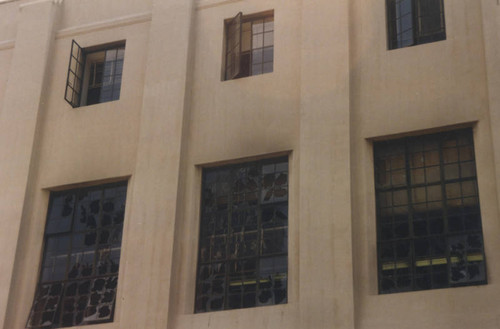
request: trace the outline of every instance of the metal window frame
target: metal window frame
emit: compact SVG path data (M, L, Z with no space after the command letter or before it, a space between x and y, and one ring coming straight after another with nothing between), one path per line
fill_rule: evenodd
M81 93L83 82L83 75L85 71L85 55L82 48L74 39L72 42L66 82L65 96L65 100L74 108L79 107L81 102ZM73 81L79 81L79 86L72 85L70 83L70 78L73 77ZM72 69L72 63L75 63L76 71L75 73ZM76 58L74 53L76 52Z
M255 279L256 288L255 293L255 298L258 299L261 283L259 277L260 274L259 261L263 259L270 259L276 257L288 257L288 244L285 252L273 253L262 255L261 248L263 239L264 229L262 226L262 217L263 209L286 205L288 210L289 198L289 184L288 186L289 168L286 172L287 176L287 196L285 201L272 202L268 204L261 204L261 198L262 186L259 185L257 195L257 206L249 206L245 210L256 210L257 216L257 230L256 228L258 251L256 255L246 256L235 258L228 258L230 245L229 238L240 233L231 233L232 208L234 200L232 199L234 192L231 188L227 202L227 233L221 234L226 238L225 247L225 257L222 259L210 260L206 262L201 262L202 241L207 238L203 233L203 211L205 206L204 195L204 178L207 172L215 172L229 169L235 171L239 169L256 164L259 169L259 180L262 181L263 176L262 169L262 165L275 164L286 162L289 165L289 160L288 156L281 156L279 157L267 158L259 160L247 161L241 163L203 168L202 177L199 231L197 256L196 285L195 294L194 313L201 313L233 309L239 309L244 308L242 299L240 308L230 308L228 305L229 302L228 295L230 285L229 274L229 265L233 262L237 261L252 260L256 260ZM199 281L200 271L202 266L209 266L222 263L225 267L224 274L225 278L223 304L222 308L218 310L197 309L197 299L202 295L199 290ZM272 227L273 230L281 229L286 230L288 239L288 217L286 226L280 227ZM288 299L288 282L285 288L286 293L285 304ZM287 259L286 276L287 281L289 267ZM253 307L259 307L265 305L259 305L256 300Z
M89 81L86 81L85 77L89 69L86 64L88 56L94 53L101 52L106 52L112 50L116 50L125 49L126 45L126 41L122 40L95 46L83 48L74 40L72 40L71 50L66 81L65 100L74 108L87 106L87 99L82 99L83 93L88 91L90 88ZM98 104L110 101L118 100L121 93L121 85L117 98L115 94L114 88L112 88L112 95L110 100L108 100L91 104ZM112 81L111 85L115 86L116 70L112 76ZM78 81L78 85L72 84L70 82L72 78L74 81ZM115 66L119 59L115 58L116 59L112 61ZM77 68L75 73L72 69L73 65ZM107 62L104 59L104 64ZM86 97L88 99L88 93ZM74 55L76 51L76 56Z
M446 40L446 30L444 0L434 0L439 1L440 7L440 11L439 15L440 19L441 30L432 33L424 34L422 33L421 18L425 16L419 16L419 5L421 0L411 0L412 14L412 23L413 43L409 45L401 45L402 38L401 40L402 31L398 34L396 25L398 19L396 11L397 11L397 5L400 0L386 0L386 15L387 37L387 46L389 50L404 48L422 44L445 40ZM390 7L394 5L395 17L391 17L390 12Z
M445 164L442 151L448 149L442 146L446 136L453 135L457 139L462 136L470 137L472 151L474 155L474 144L471 128L440 133L415 136L387 141L375 142L373 155L375 164L374 169L376 203L377 213L377 247L378 289L380 294L453 287L487 284L486 258L484 248L484 238L482 232L482 225L477 178L477 172L475 166L475 156L469 161L461 161L459 157L456 163L459 168L465 163L473 163L474 176L462 177L460 173L458 178L452 179L445 179ZM450 238L463 236L469 234L474 234L480 236L482 242L480 259L484 270L484 280L466 282L453 283L451 278L453 258L448 247L448 242ZM450 231L448 225L448 211L454 208L447 205L446 185L458 182L474 182L477 193L475 196L478 200L477 209L479 228L459 231ZM413 188L426 187L430 186L440 186L441 192L441 205L443 226L443 233L429 233L422 235L417 235L413 230L413 224L414 216L419 213L412 208L418 204L413 202L411 193ZM438 257L446 257L447 284L444 286L434 287L432 281L430 288L421 289L416 286L415 278L424 277L415 273L419 261L429 261L434 266L433 252L429 250L425 256L417 256L412 246L417 239L439 238L445 244L446 254ZM411 168L410 162L409 144L413 141L432 137L438 142L440 181L417 183L412 183L411 178ZM408 200L406 205L407 211L408 236L401 238L393 237L389 239L382 239L382 226L388 223L382 222L380 193L396 191L406 191ZM406 183L395 188L392 183L387 187L380 187L377 182L379 171L377 167L378 156L377 151L378 145L396 143L404 143L404 157L405 161L404 168L406 179ZM393 261L383 261L382 256L382 244L396 243L400 241L409 241L410 248L409 253L409 273L402 276L409 276L412 281L410 289L393 289L393 291L384 291L382 284L384 265L394 263L395 276L396 280L398 276L396 270L400 262L406 260L398 257L393 245ZM385 170L385 174L390 174L394 171L390 169L389 171ZM460 195L461 201L465 198L461 190ZM429 276L433 275L431 265ZM389 208L395 208L394 203ZM467 254L466 265L469 262ZM423 169L429 168L425 164ZM394 225L394 218L390 223ZM426 197L426 204L429 202ZM430 220L426 218L426 223Z
M127 188L128 184L128 180L116 182L61 190L51 192L47 210L42 252L42 256L38 272L38 282L31 309L27 320L26 327L35 329L42 328L58 328L62 326L64 312L62 311L63 305L63 298L67 285L84 281L92 281L98 279L114 279L118 280L119 275L118 270L116 273L98 274L97 263L97 255L100 249L107 246L109 247L109 243L101 244L98 241L98 233L103 229L111 231L116 228L121 228L123 235L123 222L116 224L112 223L104 228L98 225L93 229L85 229L74 231L76 209L74 209L71 218L71 224L68 230L63 232L47 233L49 222L49 217L55 198L59 196L70 195L74 195L75 199L72 204L75 208L78 201L78 196L88 192L97 191L101 191L101 196L100 200L104 200L104 193L105 189L123 187ZM73 251L73 237L82 234L96 232L96 242L94 248L94 254L92 268L93 274L85 277L68 278L71 262L71 255ZM57 280L42 280L43 265L45 264L47 243L49 238L67 236L71 239L66 253L67 257L64 278ZM35 312L35 308L38 302L37 297L44 286L60 284L61 288L53 318L53 323L50 325L39 325L31 326L30 321ZM113 322L116 303L116 291L110 311L109 319L87 321L86 323L79 324L79 326ZM97 223L100 223L103 213L102 202L100 202ZM122 241L120 241L120 255Z
M243 15L240 11L234 18L225 21L224 33L226 37L225 39L224 74L224 81L231 80L245 77L263 74L263 73L254 74L252 66L253 46L253 22L259 20L263 20L263 24L265 24L265 19L272 17L274 20L274 10L270 10L262 12L247 15ZM239 24L239 50L237 68L234 72L228 72L228 60L231 53L229 50L229 38L228 38L230 26L235 23ZM243 71L241 68L241 58L244 53L241 48L242 46L242 25L249 22L251 23L250 34L251 32L250 41L249 60L248 75L243 75ZM262 68L265 63L274 63L274 53L273 56L273 61L261 62ZM272 46L263 47L258 49L274 48L274 41ZM266 31L264 30L260 33L256 33L264 35ZM273 27L273 38L275 29Z

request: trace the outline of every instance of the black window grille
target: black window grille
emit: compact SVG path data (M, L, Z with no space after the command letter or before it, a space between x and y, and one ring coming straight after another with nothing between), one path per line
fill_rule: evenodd
M395 49L438 41L446 39L444 8L443 0L386 0L387 10L388 38L388 45L389 49Z
M482 284L486 284L486 269L473 142L471 128L435 134L374 143L375 178L377 215L378 279L380 293L389 293Z
M86 48L81 48L73 39L68 71L65 96L65 99L73 108L82 106L95 104L118 100L120 96L125 47L125 43L121 41L111 44Z
M36 294L26 328L58 328L108 322L113 321L119 266L127 186L125 182L51 193L45 231L44 254Z
M278 158L216 168L207 168L203 170L200 233L196 293L195 312L204 312L287 303L288 209L288 158Z
M245 16L240 12L232 19L226 22L226 43L225 66L225 80L228 80L273 72L274 44L274 12L268 12Z

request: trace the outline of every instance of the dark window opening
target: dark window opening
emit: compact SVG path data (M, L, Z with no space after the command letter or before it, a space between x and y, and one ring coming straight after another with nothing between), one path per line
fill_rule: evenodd
M40 329L45 328L59 328L109 322L113 321L114 310L116 297L127 186L125 182L51 193L45 231L45 243L43 257L36 294L26 328Z
M378 278L380 293L389 293L472 285L487 284L486 267L472 133L471 128L448 132L374 143L375 178L377 215Z
M195 309L195 313L269 305L282 304L287 302L288 244L288 158L279 158L246 163L237 165L203 169L199 249Z
M82 48L73 40L69 66L65 98L72 107L77 107L101 103L118 100L120 96L125 46L125 42L119 42L103 46L99 46L87 48Z
M444 8L443 0L387 0L388 44L389 49L395 49L438 41L446 39Z
M273 70L274 46L274 14L272 11L263 13L245 16L240 13L226 23L225 29L226 37L225 70L224 80L229 80L234 79L272 72Z

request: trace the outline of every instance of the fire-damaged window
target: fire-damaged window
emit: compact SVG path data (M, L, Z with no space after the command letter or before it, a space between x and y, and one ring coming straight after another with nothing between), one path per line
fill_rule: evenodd
M200 233L195 308L195 312L206 312L287 303L288 211L288 161L286 157L258 161L223 167L207 168L203 169Z
M379 293L388 293L483 284L487 281L482 229L473 140L471 128L441 133L379 142L374 143L375 178L377 215L378 269Z
M225 48L225 57L224 76L223 80L229 80L272 72L273 70L274 46L274 10L256 14L243 16L241 12L236 15L233 19L226 21L225 28L226 43Z
M127 186L126 182L117 183L51 193L45 231L44 250L38 285L26 328L55 328L86 325L113 321L114 309L116 297Z
M109 44L85 48L80 47L73 39L68 70L65 95L65 99L73 108L118 100L120 96L125 47L125 41L120 41Z

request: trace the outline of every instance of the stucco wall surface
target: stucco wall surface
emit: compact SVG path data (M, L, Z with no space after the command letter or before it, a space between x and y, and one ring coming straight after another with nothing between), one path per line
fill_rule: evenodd
M444 0L447 40L387 51L385 1L273 0L22 0L0 4L0 180L5 187L0 191L0 248L5 251L0 266L0 328L24 329L33 299L43 248L43 237L50 190L129 179L115 322L91 326L97 329L119 329L285 328L290 329L353 328L499 329L500 275L499 167L500 73L499 7L494 0ZM382 295L378 295L373 150L373 140L440 131L457 127L473 127L488 276L488 285ZM274 155L289 155L288 304L197 314L193 312L198 248L201 176L203 166L257 159ZM120 100L73 109L64 99L71 40L75 39L83 48L126 39L125 59ZM274 72L223 82L224 21L241 12L245 15L274 9Z
M360 207L353 207L353 241L355 266L356 320L358 328L385 328L389 327L408 328L497 328L500 270L495 256L499 246L497 237L499 233L497 190L494 156L498 154L498 149L493 147L491 138L487 77L487 68L484 60L483 19L481 1L445 1L446 40L402 49L387 50L385 22L379 19L385 16L385 4L351 2L351 84L352 116L351 123L352 163L357 164L351 167L353 192L353 203ZM489 283L485 286L445 289L385 295L378 295L377 278L376 228L372 140L387 138L392 135L438 131L455 125L473 126L486 257ZM498 130L493 122L491 129Z

